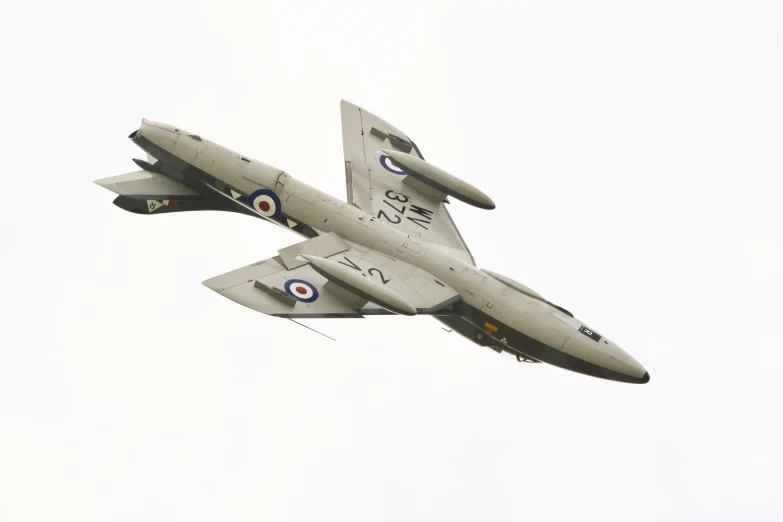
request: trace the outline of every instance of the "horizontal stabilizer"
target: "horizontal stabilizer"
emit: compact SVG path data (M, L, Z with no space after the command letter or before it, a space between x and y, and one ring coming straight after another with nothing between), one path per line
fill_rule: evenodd
M199 194L181 183L162 174L143 170L112 177L96 180L95 183L121 196L133 196L139 199L148 199L163 198L170 199L201 198Z
M180 182L162 173L164 170L159 169L160 162L154 165L142 160L133 160L144 169L142 170L98 180L95 183L117 194L113 203L120 208L133 213L145 215L158 215L174 212L201 211L205 210L234 212L259 217L238 202L220 194L209 191L205 194L200 193Z
M233 210L216 208L212 202L202 199L189 198L180 200L178 199L146 199L150 196L137 196L118 196L113 202L117 207L130 212L138 214L162 214L174 212L210 210Z

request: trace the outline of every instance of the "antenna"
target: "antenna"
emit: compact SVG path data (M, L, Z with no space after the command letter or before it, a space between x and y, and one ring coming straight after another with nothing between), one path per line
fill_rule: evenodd
M337 340L310 327L296 321L290 318L288 318L288 320L296 324L314 332L319 334L332 340L336 342Z

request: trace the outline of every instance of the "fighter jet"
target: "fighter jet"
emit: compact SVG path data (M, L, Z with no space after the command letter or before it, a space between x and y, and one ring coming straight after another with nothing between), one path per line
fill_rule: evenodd
M203 285L232 300L261 313L282 318L357 318L380 314L429 315L476 344L510 355L520 362L542 362L586 375L625 383L648 383L650 376L643 366L611 340L574 317L572 313L510 277L479 268L446 208L454 199L481 209L495 209L495 204L482 190L426 161L418 146L407 134L360 107L343 100L341 108L347 201L335 198L294 178L291 174L224 147L185 129L145 119L128 137L147 154L147 160L133 160L141 170L95 182L119 195L113 202L122 209L145 215L201 210L218 210L247 214L298 233L305 240L277 251L279 255L204 281Z

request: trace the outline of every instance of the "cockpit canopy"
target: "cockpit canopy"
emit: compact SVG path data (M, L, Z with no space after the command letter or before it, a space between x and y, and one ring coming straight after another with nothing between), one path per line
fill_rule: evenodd
M481 270L497 280L522 293L528 296L546 303L555 308L572 317L574 315L569 311L547 300L538 293L527 286L510 278L483 268Z

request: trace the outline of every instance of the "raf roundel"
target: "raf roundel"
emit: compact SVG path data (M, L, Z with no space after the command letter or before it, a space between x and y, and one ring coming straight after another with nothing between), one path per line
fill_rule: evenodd
M310 283L300 279L293 279L286 282L284 286L286 291L297 300L302 302L309 303L314 302L318 297L318 290Z
M279 217L281 213L281 203L279 197L273 191L266 189L259 189L248 196L248 201L250 205L256 212L265 217L275 219Z
M400 175L404 175L406 173L402 169L395 164L387 155L381 155L379 159L382 166L388 171L394 174Z

